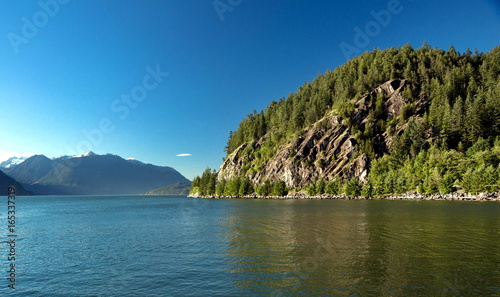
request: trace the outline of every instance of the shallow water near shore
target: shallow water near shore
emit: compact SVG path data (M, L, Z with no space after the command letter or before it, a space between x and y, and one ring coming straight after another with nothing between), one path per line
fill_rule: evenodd
M183 196L34 196L16 198L16 290L8 289L8 262L7 231L2 234L0 282L0 296L309 296L318 295L352 296L500 296L500 204L492 202L351 200L212 200L187 198ZM6 204L0 216L0 227L7 230Z

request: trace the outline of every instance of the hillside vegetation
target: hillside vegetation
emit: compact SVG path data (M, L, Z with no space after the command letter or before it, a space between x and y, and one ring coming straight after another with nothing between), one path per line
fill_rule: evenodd
M285 194L289 191L307 190L308 194L384 195L415 190L428 194L458 191L475 192L494 192L500 190L500 46L487 53L471 52L459 53L452 47L447 51L425 45L415 50L408 44L399 48L367 52L332 71L327 72L299 88L297 92L270 104L264 111L250 113L240 124L237 130L230 133L226 148L226 158L218 171L207 170L193 182L191 192L203 195L242 195L256 192L260 195Z

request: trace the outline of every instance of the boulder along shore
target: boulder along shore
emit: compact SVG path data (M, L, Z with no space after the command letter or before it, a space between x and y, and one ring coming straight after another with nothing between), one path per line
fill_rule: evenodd
M294 193L283 196L260 196L252 194L253 195L235 196L221 196L215 195L203 196L196 194L191 194L187 197L193 198L216 199L305 199L316 199L320 200L325 199L361 200L425 200L458 201L493 201L500 202L500 192L488 193L479 193L475 194L471 193L460 193L456 192L448 194L442 194L438 193L430 195L426 195L418 192L408 192L403 194L396 194L384 196L366 197L360 196L330 195L325 195L309 196L302 193Z

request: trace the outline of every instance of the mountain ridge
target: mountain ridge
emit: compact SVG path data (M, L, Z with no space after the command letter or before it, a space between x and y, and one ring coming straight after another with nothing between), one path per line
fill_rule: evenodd
M21 156L22 157L14 156L13 156L4 161L3 160L0 164L0 168L8 168L13 167L21 163L29 157Z
M181 182L190 183L184 176L171 167L148 164L135 160L127 160L113 154L98 155L90 151L80 155L68 157L66 156L50 159L43 155L36 155L29 158L17 166L4 170L6 174L21 182L23 186L37 194L50 195L108 194L141 194L150 190L171 185Z
M11 177L4 173L4 172L0 171L0 189L1 189L6 192L0 195L5 196L7 196L7 191L9 187L14 187L16 190L16 195L23 196L28 195L32 195L34 194L30 191L26 190L22 185Z

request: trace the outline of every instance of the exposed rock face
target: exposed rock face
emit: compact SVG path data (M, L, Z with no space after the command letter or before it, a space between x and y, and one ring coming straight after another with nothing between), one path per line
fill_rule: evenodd
M285 144L277 148L276 153L267 161L257 165L257 158L253 152L259 151L266 138L261 139L257 142L243 144L226 158L219 170L218 179L230 179L238 176L245 169L245 175L256 184L262 184L267 178L271 181L284 180L289 188L304 187L321 178L328 180L335 178L347 178L357 177L362 181L366 181L369 171L371 159L367 156L359 152L359 143L352 134L345 119L334 115L329 115L315 123L291 139ZM384 116L388 118L397 117L408 100L402 97L401 93L407 83L405 80L393 80L385 83L355 102L355 109L349 120L360 125L366 124L368 114L374 103L372 99L379 93L383 93L388 99L385 101ZM385 153L393 140L385 133L375 137L376 153Z
M389 98L386 103L386 113L389 118L395 117L399 115L401 111L403 106L407 103L407 99L402 97L401 92L406 84L406 80L392 80L387 82L376 89L376 92L380 93L381 92L385 92Z

